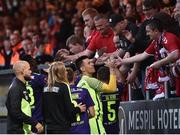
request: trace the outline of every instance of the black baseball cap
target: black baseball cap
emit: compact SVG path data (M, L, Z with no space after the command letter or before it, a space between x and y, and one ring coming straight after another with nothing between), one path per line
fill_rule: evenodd
M119 24L119 22L124 20L124 17L118 14L114 14L110 16L109 21L111 27L115 27L118 22Z

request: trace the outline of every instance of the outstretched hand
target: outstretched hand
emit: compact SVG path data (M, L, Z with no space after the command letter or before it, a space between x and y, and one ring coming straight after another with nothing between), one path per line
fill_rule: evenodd
M159 61L157 61L153 63L149 66L152 67L150 68L157 69L161 67L161 63L160 65Z
M103 55L98 58L97 59L95 63L95 65L101 65L105 63L105 60L106 62L109 57L105 52Z
M109 57L111 58L107 59L107 61L103 62L106 64L104 65L110 68L115 68L115 66L113 58Z
M65 49L60 49L56 54L56 59L60 61L64 61L65 58L63 58L71 53L67 50Z
M116 67L117 67L121 65L122 65L122 61L123 59L121 57L117 56L115 60L114 58L114 63Z

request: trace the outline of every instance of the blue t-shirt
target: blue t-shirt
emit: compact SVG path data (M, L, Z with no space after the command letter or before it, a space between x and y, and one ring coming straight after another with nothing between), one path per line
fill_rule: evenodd
M107 134L118 134L119 132L119 127L118 112L119 104L121 99L120 98L120 94L121 94L123 89L123 85L122 84L118 84L117 87L118 90L116 92L110 93L101 93L101 99L103 106L103 124Z
M76 118L77 118L77 121L71 124L71 133L76 134L90 134L90 130L89 121L88 114L87 112L83 112L85 113L78 114ZM89 108L90 106L94 106L94 103L87 89L81 88L75 86L71 86L72 101L73 100L74 100L78 103L77 104L81 103L86 105L86 108Z
M42 74L33 73L32 75L32 79L33 80L29 81L29 83L31 86L33 90L34 102L32 109L32 117L37 120L40 121L44 120L43 119L42 114L42 108L41 110L42 106L41 108L42 104L42 97L43 89L47 82L47 76Z

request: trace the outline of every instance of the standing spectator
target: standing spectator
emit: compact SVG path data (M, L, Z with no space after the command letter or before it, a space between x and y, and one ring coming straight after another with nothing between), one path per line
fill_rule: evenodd
M100 101L99 92L105 92L107 93L116 91L116 77L114 71L113 64L112 62L108 62L107 65L109 66L110 70L110 80L108 84L102 82L91 76L95 73L95 69L94 64L87 56L82 56L76 60L76 66L81 73L82 73L82 77L77 86L82 88L86 88L89 92L91 97L93 100L95 104L95 117L94 117L89 120L91 132L91 134L105 134L105 130L103 126L103 117L102 106L102 102Z
M85 23L85 26L89 28L89 32L90 32L88 39L87 37L88 40L86 41L87 45L88 47L88 45L95 34L96 33L96 29L93 18L98 14L98 11L96 9L92 8L88 8L86 9L82 12L82 16Z
M123 12L123 9L120 5L120 4L119 0L109 0L109 2L111 9L109 14L121 14L122 16Z
M73 35L69 37L66 42L66 46L68 47L71 54L76 54L81 52L84 51L84 47L85 48L83 43L83 39L77 36L77 35Z
M144 0L143 3L143 12L145 16L145 19L139 27L139 29L135 37L133 37L131 32L126 32L125 36L133 45L129 48L125 55L127 57L125 58L132 56L137 53L142 53L148 47L150 40L149 36L146 33L146 26L149 22L152 18L153 20L154 15L158 13L159 7L159 1L157 0ZM154 61L154 57L152 56L145 60L141 61L140 66L138 67L140 70L141 78L141 82L143 95L145 95L144 90L144 83L145 73L146 67L153 63ZM135 75L134 77L136 77Z
M75 25L74 28L74 35L75 35L83 40L84 43L85 38L84 40L84 35L83 34L84 30L83 26L79 25Z
M66 43L66 47L67 45L68 50L66 49L62 49L58 52L57 57L59 60L63 59L64 56L67 55L71 54L74 55L79 53L83 51L84 51L85 47L83 45L83 40L79 37L75 35L71 35L67 40Z
M43 131L43 126L34 119L31 116L31 109L29 101L30 99L25 83L26 83L26 79L30 79L31 75L31 72L29 63L25 61L19 61L14 64L13 69L15 72L16 78L15 78L10 86L8 95L6 103L7 111L8 109L7 124L7 133L10 134L28 134L32 133L31 130L31 126L35 126L35 127L39 133Z
M142 53L132 57L125 59L120 59L120 63L122 64L126 64L135 62L139 62L144 60L151 56L155 56L155 58L156 62L153 63L149 66L154 69L159 69L160 74L159 79L158 81L161 82L160 78L164 77L167 69L164 67L162 67L172 62L174 62L179 58L180 54L180 49L179 47L180 41L178 37L171 33L165 32L163 32L162 25L159 20L155 20L155 19L149 22L146 27L146 31L152 41L147 49ZM159 86L156 90L156 95L154 98L154 100L161 97L164 97L164 88L160 87ZM179 96L180 96L180 89L179 78L176 78L176 95Z
M12 46L13 51L18 52L20 55L20 53L23 49L21 42L21 39L19 35L18 34L14 34L14 33L10 35L10 42Z
M135 24L139 24L141 21L140 15L138 13L136 9L136 0L131 0L127 2L126 7L125 16L127 19Z
M115 37L116 36L118 35L119 37L119 46L116 46L116 47L121 49L125 51L129 51L128 50L132 45L131 43L125 36L126 31L130 31L131 32L133 36L135 36L138 30L138 27L133 23L129 21L122 16L117 14L113 14L113 16L112 14L109 20L109 22L111 26L114 30L116 33Z
M0 53L0 66L5 69L7 69L12 68L13 64L14 64L19 60L19 56L18 52L14 52L11 47L11 45L9 39L4 39L3 44L3 48Z
M96 16L95 15L94 20L95 26L98 32L97 33L93 38L87 48L88 52L87 54L90 55L94 52L96 52L96 50L101 50L99 49L105 48L105 52L107 53L111 53L117 50L116 49L116 48L113 42L114 33L113 32L109 25L108 20L106 17L107 16L101 15L100 14Z
M86 48L88 44L87 44L90 38L91 33L91 29L89 27L85 26L84 29L83 33L85 40L85 46Z
M61 62L55 62L53 63L52 63L49 69L48 76L48 86L44 88L43 99L43 115L45 124L47 128L46 129L46 133L51 134L66 134L70 133L70 130L71 124L74 120L75 122L76 114L87 111L85 105L82 105L82 103L78 104L75 108L72 103L71 95L67 77L67 73L64 64Z
M97 31L95 35L94 35L87 48L82 52L76 55L69 56L65 56L65 59L67 59L75 60L79 57L85 55L89 56L90 57L98 51L102 50L102 54L105 53L111 53L115 51L116 51L116 49L115 45L113 41L114 34L112 29L110 27L108 23L108 19L103 15L99 15L101 14L98 15L94 17L94 21Z
M94 36L96 35L97 31L96 32L95 24L93 19L98 13L96 9L92 8L88 8L84 10L82 14L83 19L85 23L85 26L89 28L90 32L89 37L86 38L89 40L86 40L86 46L88 46ZM85 50L82 52L75 55L73 55L65 56L64 59L72 60L76 60L77 58L84 55L88 55L90 56L91 54L87 48L86 50ZM59 54L61 58L62 57L61 55L61 51L62 50L58 51L58 56Z
M72 68L68 67L67 68L67 76L70 83L71 92L72 96L72 100L78 104L81 103L85 104L87 109L86 112L76 116L76 121L71 124L71 133L76 134L90 134L90 132L89 119L90 119L95 116L94 103L87 89L81 88L76 86L74 82L75 82L75 74Z
M177 21L178 21L180 27L180 0L177 0L177 2L175 6L174 12L174 16Z
M160 20L162 24L164 30L168 32L172 33L178 36L180 36L180 27L177 21L172 17L168 14L164 12L160 11L162 12L158 12L155 16L154 14L154 18Z

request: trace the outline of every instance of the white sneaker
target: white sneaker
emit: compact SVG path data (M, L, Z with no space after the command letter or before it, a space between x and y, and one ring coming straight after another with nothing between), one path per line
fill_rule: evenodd
M165 96L164 92L158 94L157 93L153 99L153 101L155 101L161 98L164 98Z

